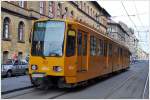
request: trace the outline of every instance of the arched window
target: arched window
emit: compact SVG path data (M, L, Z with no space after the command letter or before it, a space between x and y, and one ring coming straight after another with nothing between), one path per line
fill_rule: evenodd
M44 1L40 1L40 14L44 14Z
M49 17L53 17L52 18L54 17L53 13L54 3L53 1L49 1Z
M22 60L22 57L23 53L22 52L18 52L18 60Z
M24 23L21 21L18 26L18 41L24 41Z
M24 1L19 1L19 5L20 7L24 7Z
M92 16L92 7L91 9L91 18Z
M79 8L82 9L82 1L80 1L79 4Z
M93 10L93 16L92 16L95 20L95 16L94 18L95 15L95 12Z
M3 38L5 39L9 39L9 38L10 32L9 34L10 30L9 31L10 27L10 20L7 16L4 20L3 25Z
M74 13L72 9L70 18L74 18Z
M64 20L65 19L69 17L68 11L68 7L65 7L65 11L63 15Z
M84 3L84 10L86 13L86 3Z
M89 15L89 6L87 6L87 12Z
M3 54L3 64L6 64L8 60L8 56L9 52L8 51L4 51Z
M60 2L58 2L57 9L57 17L60 18L61 16L61 15L62 9L61 11L62 7L60 6L62 6Z

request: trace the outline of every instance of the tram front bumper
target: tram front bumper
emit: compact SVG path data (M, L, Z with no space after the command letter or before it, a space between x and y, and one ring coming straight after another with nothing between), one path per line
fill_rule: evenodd
M30 75L32 84L35 86L41 87L48 86L50 86L48 87L52 86L51 80L47 77L49 76L46 76L46 74L40 73L36 74L38 73Z

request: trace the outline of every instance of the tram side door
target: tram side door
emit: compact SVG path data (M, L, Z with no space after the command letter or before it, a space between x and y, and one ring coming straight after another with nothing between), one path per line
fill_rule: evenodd
M78 31L78 37L77 41L78 45L78 71L77 69L78 72L87 71L87 34L86 33L82 31Z
M72 25L72 28L68 30L67 34L67 38L66 42L67 40L66 47L66 56L65 61L66 59L65 63L67 67L68 66L66 69L70 70L65 72L66 75L71 75L69 76L75 75L76 72L73 70L76 66L76 48L75 50L76 46L75 43L76 45L76 34L75 27L74 29Z

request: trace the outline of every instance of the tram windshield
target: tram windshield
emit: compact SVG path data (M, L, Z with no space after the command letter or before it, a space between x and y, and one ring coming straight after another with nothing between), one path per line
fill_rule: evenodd
M37 22L34 24L34 28L33 33L32 42L31 55L36 56L61 56L63 55L64 39L65 26L65 22L61 21L40 21L42 22Z

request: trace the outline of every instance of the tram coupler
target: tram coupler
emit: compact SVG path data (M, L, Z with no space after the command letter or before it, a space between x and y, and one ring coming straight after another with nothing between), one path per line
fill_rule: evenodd
M33 85L40 89L47 89L52 86L52 83L46 78L48 77L41 77L43 78L37 77L39 78L34 77L33 79L32 77L32 81Z

